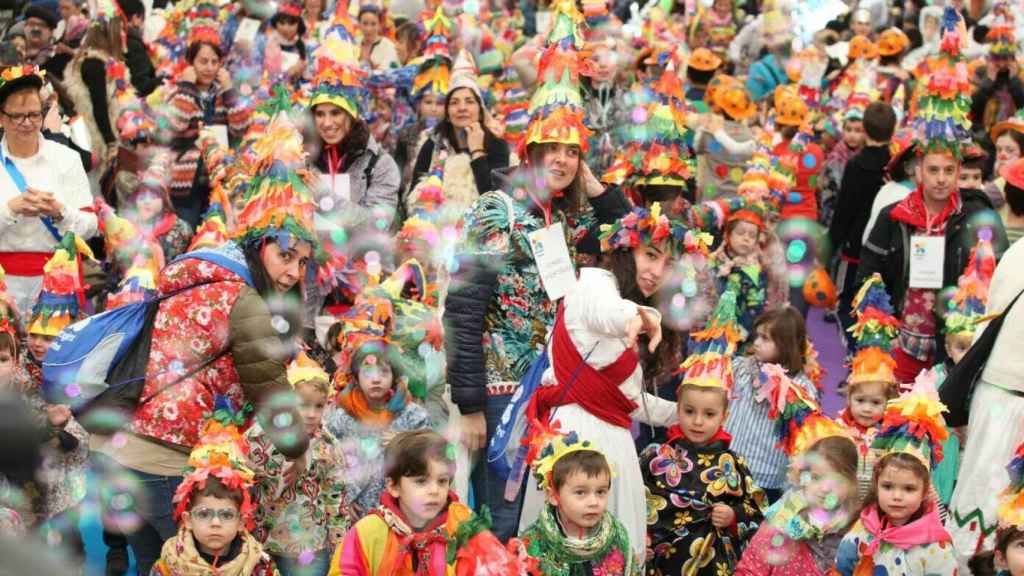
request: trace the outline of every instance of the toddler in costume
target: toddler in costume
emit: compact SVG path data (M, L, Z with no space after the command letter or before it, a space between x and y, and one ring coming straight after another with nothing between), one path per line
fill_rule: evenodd
M224 425L212 419L207 424L198 443L189 456L187 473L174 495L174 516L179 525L179 533L164 543L160 558L151 571L151 576L203 576L213 574L225 576L275 576L279 574L270 557L250 532L254 508L250 493L253 482L253 472L245 466L247 445L233 424Z
M839 421L857 445L860 457L857 474L860 498L866 498L873 481L873 467L875 456L870 448L879 429L887 402L898 395L898 381L894 374L896 363L890 355L898 332L899 321L893 316L893 308L880 275L876 274L866 280L853 300L853 316L856 322L850 329L856 350L850 366L850 374L847 379L845 393L848 405L839 413Z
M744 459L730 449L731 436L722 427L728 416L733 379L730 355L735 352L737 337L734 319L727 314L732 305L732 292L727 292L720 301L707 328L693 335L696 351L680 366L684 375L678 391L677 407L679 424L670 428L667 443L649 446L640 457L648 497L648 573L658 575L681 574L689 576L731 573L739 559L740 551L761 520L764 509L764 494L756 485Z
M874 469L874 482L858 521L843 539L837 552L836 565L838 572L844 576L883 574L890 576L924 576L936 574L957 576L958 568L950 535L942 525L934 499L929 496L931 470L942 458L941 442L949 436L941 415L945 409L927 379L918 377L911 391L888 403L881 428L871 447L881 455Z
M1000 576L1024 576L1024 443L1017 450L1007 469L1009 484L1001 495L998 510L998 525L995 538L995 550L978 554L972 558L969 564L973 574L995 574L998 568Z
M613 474L606 458L586 441L581 441L574 433L564 436L549 429L537 434L531 442L539 454L533 460L533 470L539 486L546 494L547 502L538 519L521 534L530 559L537 561L540 573L549 576L613 576L640 574L642 564L637 564L631 553L631 547L625 527L606 509Z

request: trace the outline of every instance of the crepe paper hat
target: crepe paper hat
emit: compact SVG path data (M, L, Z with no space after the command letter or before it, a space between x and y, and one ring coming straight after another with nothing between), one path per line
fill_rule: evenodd
M276 14L279 14L301 19L303 8L301 3L290 0L285 0L277 3L277 9Z
M1016 114L1005 120L995 124L990 131L991 140L994 142L1005 132L1010 131L1015 131L1020 133L1024 133L1024 107L1016 112ZM1 102L3 97L0 97Z
M894 27L886 30L881 33L877 42L878 48L878 53L882 56L893 56L901 54L910 46L910 41L907 35L899 28Z
M894 372L896 363L891 354L893 343L898 334L899 322L893 315L894 311L880 274L876 273L865 281L854 298L852 316L856 319L854 324L848 331L853 335L855 351L851 364L851 371L847 381L851 385L867 382L881 382L895 385L897 381Z
M29 334L48 336L55 336L68 325L77 320L85 301L85 287L81 267L81 257L85 257L95 260L92 252L86 243L72 232L67 232L61 240L49 261L45 264L41 291L33 308L28 330Z
M687 68L706 72L718 69L722 63L722 59L707 48L701 47L693 51L690 55L687 61Z
M998 524L1001 529L1014 528L1024 531L1024 442L1017 448L1011 460L1006 469L1010 482L1000 495L997 511Z
M526 135L517 151L520 158L527 158L526 147L532 144L555 143L579 146L585 154L591 132L584 124L584 112L580 89L580 77L583 61L580 52L583 46L583 37L580 27L583 17L576 7L574 0L555 0L552 6L551 27L545 37L545 48L540 57L536 89L530 101L528 112L530 118Z
M234 423L225 424L212 418L205 425L198 442L189 455L183 479L173 497L175 521L180 523L183 513L190 509L193 494L202 490L210 478L215 478L228 489L241 494L242 502L239 510L243 523L247 530L252 528L253 516L255 508L250 489L254 483L254 473L247 465L249 446Z
M756 106L751 98L749 93L744 85L734 84L722 88L715 91L714 96L714 102L716 107L721 110L731 118L736 121L740 121L748 119L752 117L756 114Z
M799 96L791 95L781 96L776 102L775 113L775 121L777 125L786 126L800 127L806 122L809 115L809 110L807 105Z
M942 415L948 408L938 399L938 393L935 387L936 375L933 370L923 370L916 378L912 389L887 403L880 429L870 448L880 451L886 455L894 453L907 453L917 458L927 469L932 470L943 458L942 443L950 436Z
M985 39L990 43L990 56L996 60L1015 60L1018 48L1015 33L1014 17L1007 1L998 1L993 4L992 13L994 17Z
M690 335L690 342L687 349L692 352L673 374L683 374L681 385L694 385L702 387L722 388L730 395L733 388L733 377L731 359L739 344L745 337L743 328L739 325L737 315L737 301L740 289L739 278L734 274L727 278L725 288L718 301L705 328Z
M155 258L140 253L125 274L116 291L107 298L106 305L107 310L133 303L149 300L157 294L157 288L156 281L159 276L160 269Z
M305 382L310 382L321 381L325 383L330 383L330 377L326 371L314 360L310 358L304 353L300 351L288 366L286 373L287 379L289 383L293 388L300 383Z
M1003 166L999 171L999 175L1009 184L1020 189L1024 189L1024 157Z
M875 43L865 36L857 35L850 39L847 58L852 61L859 59L876 59L879 55L879 48Z
M359 64L359 46L353 37L356 26L348 12L348 1L339 0L330 26L325 33L325 38L315 53L315 70L312 89L308 106L312 108L320 104L333 104L343 109L354 119L361 119L361 109L360 102L365 98L366 94L362 79L368 75Z
M932 69L924 82L910 124L914 131L919 153L946 152L959 159L962 147L968 144L971 138L971 122L969 118L972 88L962 52L967 40L964 22L954 8L948 6L943 13L942 26L943 30L939 54L929 62Z
M451 20L445 16L440 4L433 14L426 11L422 14L422 23L427 38L423 42L423 46L417 74L413 81L411 96L417 101L428 93L443 97L448 94L451 62L451 55L449 49L452 27Z
M214 202L208 209L204 215L203 219L192 238L188 247L188 251L192 251L204 248L216 248L225 244L229 239L229 234L222 205Z
M556 421L549 427L541 425L534 419L531 423L531 432L527 442L529 447L526 458L532 469L539 490L554 490L553 481L553 471L556 464L562 457L575 452L586 451L601 452L589 441L580 439L576 431L564 433L559 429L560 423Z
M0 332L6 333L10 335L16 347L19 346L19 339L18 335L19 329L18 311L12 297L8 294L8 290L6 280L6 271L0 265L0 304L3 304L4 309L0 316Z
M514 150L520 149L529 123L529 95L523 86L518 74L512 66L508 66L498 81L504 84L504 89L495 106L495 115L505 126L504 138Z
M482 95L477 76L476 66L470 53L463 49L457 56L452 70L447 94L452 94L456 89L465 88L471 90L483 102Z
M613 224L601 224L599 237L602 251L607 252L618 250L631 250L639 246L654 246L668 239L670 249L675 253L681 250L687 230L682 223L668 218L662 211L660 203L654 202L650 208L636 207Z
M819 354L810 337L807 337L805 341L804 362L804 372L807 377L814 385L819 392L819 398L824 391L824 377L827 372L818 360Z
M849 437L846 431L837 423L823 414L820 407L802 386L791 379L783 368L776 364L763 364L759 373L760 384L757 389L756 399L760 402L767 402L769 419L776 421L780 439L777 446L790 456L801 454L807 451L814 443L823 438L835 436Z
M992 242L992 230L987 227L978 231L978 240L971 252L967 265L959 278L956 292L947 304L948 308L944 323L946 334L973 334L977 325L984 318L988 297L988 291L996 265L996 260Z
M305 156L301 133L288 117L287 109L291 107L283 88L278 87L276 110L270 123L252 147L255 155L250 184L245 197L245 205L237 217L237 229L231 234L243 244L257 242L272 237L286 250L294 240L311 243L315 252L319 251L319 242L314 225L315 206L309 192L312 186L312 177L305 165Z

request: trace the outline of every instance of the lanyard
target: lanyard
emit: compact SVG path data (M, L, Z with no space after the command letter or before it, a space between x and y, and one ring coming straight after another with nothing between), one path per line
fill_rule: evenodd
M537 206L542 210L545 222L545 227L550 227L552 223L552 213L551 202L549 199L546 203L542 203L533 192L528 189L527 192L534 203Z
M4 167L15 184L21 194L25 193L27 186L27 182L23 175L13 162L10 157L4 155ZM62 237L57 227L49 216L41 216L40 219L44 225L57 242L61 241Z

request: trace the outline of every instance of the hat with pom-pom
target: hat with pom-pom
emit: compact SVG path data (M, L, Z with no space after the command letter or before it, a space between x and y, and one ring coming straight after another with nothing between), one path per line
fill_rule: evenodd
M55 336L67 326L77 320L85 300L85 287L82 275L81 260L83 256L95 260L92 252L82 239L73 233L69 232L64 235L50 259L45 265L41 292L33 308L28 327L28 333L46 336Z
M992 236L991 229L986 228L979 231L978 240L971 252L968 263L958 280L957 290L947 304L948 310L944 320L946 334L973 334L977 325L984 317L987 302L989 286L997 263L991 240Z
M895 370L896 364L891 355L894 340L898 335L899 322L893 314L894 310L880 275L876 273L865 281L855 296L852 304L855 323L849 330L855 341L855 350L851 365L851 370L847 381L851 385L868 382L881 382L889 384L896 384Z
M950 435L942 416L947 407L939 400L935 385L936 375L934 371L923 369L916 379L912 389L887 403L880 429L873 442L871 448L879 451L884 455L896 453L905 453L915 457L930 471L943 459L942 444Z

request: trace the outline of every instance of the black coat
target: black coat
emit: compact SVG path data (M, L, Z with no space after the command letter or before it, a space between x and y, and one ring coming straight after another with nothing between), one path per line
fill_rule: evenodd
M146 97L161 85L161 80L156 76L156 72L152 62L149 57L148 50L139 32L131 28L126 35L126 49L124 57L126 65L130 73L131 83L140 97Z
M909 239L913 232L911 225L891 219L891 213L897 202L884 208L880 213L866 243L861 250L856 285L860 285L875 272L880 273L892 301L896 317L900 319L909 281ZM992 245L998 260L1008 246L1005 231L990 199L980 190L960 189L962 206L960 211L950 216L945 229L945 256L943 274L943 286L956 286L959 278L969 260L971 249L977 244L978 223L990 223L993 227ZM940 358L944 358L944 342L940 331L938 337ZM989 213L990 218L979 217L985 212Z
M829 237L831 244L836 251L848 257L856 258L860 252L863 233L868 221L874 200L885 181L885 170L891 156L888 145L882 146L866 146L848 162L843 174L832 224L829 230Z
M487 375L482 339L485 318L497 285L499 269L484 257L463 253L459 258L445 304L445 343L447 358L447 376L451 391L451 398L463 415L483 411L486 405L486 391ZM628 212L629 204L621 190L617 188L609 188L601 197L590 199L598 224L614 222ZM596 229L589 232L577 246L577 250L584 252L593 251L593 247L599 246ZM497 180L504 181L504 173L500 171L492 175Z

